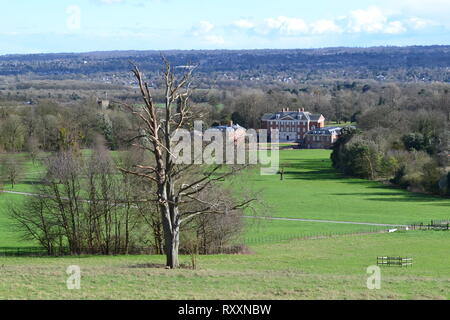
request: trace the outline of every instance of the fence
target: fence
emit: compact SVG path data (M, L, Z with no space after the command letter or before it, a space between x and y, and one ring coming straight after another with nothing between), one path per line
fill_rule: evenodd
M0 257L54 257L67 256L71 255L69 248L59 248L54 253L50 254L43 247L0 247ZM155 249L151 247L134 247L126 250L122 249L117 250L116 253L107 254L97 253L93 253L87 249L80 249L80 255L106 256L111 255L111 256L118 255L156 255L157 253ZM238 244L227 246L210 248L206 254L238 254L247 252L246 245ZM180 250L180 254L191 254L191 252ZM198 253L201 255L204 253Z
M352 231L330 232L315 232L292 234L278 234L266 235L258 237L245 237L239 240L233 245L221 247L216 247L208 251L208 254L238 254L248 252L246 246L258 244L279 243L294 240L300 240L321 239L342 236L355 236L367 234L373 234L387 231L386 227L380 227L376 228L368 228ZM22 247L18 248L6 247L0 247L0 257L10 256L21 257L29 256L32 257L61 256L70 255L69 248L59 248L57 254L49 255L46 250L40 247ZM156 254L154 248L148 247L134 247L127 250L118 250L117 252L127 253L130 255L151 255ZM101 255L89 253L89 250L81 250L82 254L91 255ZM190 254L187 252L179 252L182 254Z
M427 224L424 224L423 222L410 225L410 229L413 230L432 230L445 231L449 231L450 229L450 220L431 220L431 222Z
M55 249L53 253L49 254L45 248L41 247L0 247L0 257L41 257L50 256L65 256L72 255L68 247L59 247ZM120 249L116 252L127 252L131 255L141 255L146 254L150 255L155 254L154 248L140 248L135 247L131 248L125 249ZM90 249L80 249L80 255L106 255L108 254L92 253Z
M403 257L377 257L377 265L386 266L396 266L405 267L412 266L413 262L413 258Z
M44 248L40 247L16 247L18 248L10 247L0 247L0 256L4 257L13 256L17 257L24 256L44 256L48 255L47 251Z

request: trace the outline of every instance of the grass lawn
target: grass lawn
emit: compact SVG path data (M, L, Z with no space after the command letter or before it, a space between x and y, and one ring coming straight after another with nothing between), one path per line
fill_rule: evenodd
M450 299L450 258L448 251L450 240L447 233L434 231L417 231L417 232L355 236L343 236L327 239L292 241L276 244L253 246L254 254L223 256L200 256L198 270L166 270L162 268L148 267L144 264L164 264L163 257L147 256L40 258L0 258L0 268L2 276L0 283L0 299ZM377 255L406 255L414 258L414 266L410 268L382 268L381 290L368 290L366 286L367 277L366 268L376 263ZM81 266L81 290L71 291L66 288L66 268L70 265ZM189 257L182 257L182 262L189 263Z
M378 228L366 226L289 221L271 221L246 219L246 231L244 236L253 253L244 255L199 256L198 270L168 270L143 265L164 263L164 257L154 256L82 257L47 258L0 258L0 299L420 299L450 299L450 257L448 253L450 245L450 233L435 231L422 231L358 235L343 235L313 239L298 239L307 236L370 231ZM268 205L269 216L330 220L401 224L410 222L449 218L450 200L387 187L379 183L343 177L330 168L329 151L323 150L281 150L281 162L285 172L285 180L280 182L280 176L261 176L255 172L236 178L238 182L261 192ZM414 257L413 268L382 268L382 290L367 290L367 267L375 264L378 255L403 256ZM23 202L24 196L0 193L0 247L28 246L11 227L6 211L9 204ZM78 292L66 289L66 268L71 265L80 265L82 272L82 288ZM32 191L34 185L28 182L37 181L37 177L31 174L13 189L19 191ZM43 169L28 163L27 172L37 174ZM183 256L182 263L190 264L190 257Z
M6 194L0 194L0 247L18 247L37 246L34 242L30 241L26 241L21 238L17 230L12 221L8 216L8 211L10 207L19 204L25 197L20 195Z
M279 217L332 220L392 224L406 224L421 221L425 222L434 219L450 219L450 200L428 195L413 193L400 189L396 189L377 182L344 177L336 172L330 165L330 150L281 150L280 155L280 164L284 169L284 178L282 182L279 176L260 176L257 171L253 176L246 175L245 181L252 189L261 190L263 199L271 206L270 216Z
M377 182L343 177L330 167L329 150L281 150L280 161L285 173L284 180L280 181L280 176L261 176L258 171L236 178L240 184L244 184L251 189L262 191L261 196L267 204L265 215L276 217L346 221L392 224L404 224L435 219L449 219L450 200L421 194L416 194L382 185ZM244 237L250 244L274 242L284 239L290 239L319 234L364 232L382 228L369 226L298 222L294 221L247 221L248 226ZM0 193L0 247L13 246L30 246L31 242L23 242L11 227L11 223L7 217L7 207L13 203L18 203L25 197ZM24 192L33 192L40 176L45 171L40 163L33 164L22 154L17 157L23 161L26 173L23 178L13 189L5 183L5 190Z

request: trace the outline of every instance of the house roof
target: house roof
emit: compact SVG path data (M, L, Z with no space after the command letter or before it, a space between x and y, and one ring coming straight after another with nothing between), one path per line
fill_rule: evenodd
M313 130L311 130L306 134L311 135L328 135L335 134L339 135L341 133L342 127L326 127L324 128L317 129Z
M245 130L245 128L237 124L235 124L231 126L224 126L226 125L212 127L213 129L217 129L221 131L232 130L236 131L237 130L241 129Z
M263 121L278 120L290 120L288 119L297 120L301 120L318 121L323 116L320 114L313 114L309 112L297 111L290 111L286 112L268 113L267 113L263 115L262 119Z

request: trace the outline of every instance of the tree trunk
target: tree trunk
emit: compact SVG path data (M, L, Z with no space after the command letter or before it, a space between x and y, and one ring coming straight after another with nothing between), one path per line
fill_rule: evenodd
M166 217L163 217L164 234L165 244L166 266L171 269L175 269L179 267L179 226L170 227L170 221L167 221Z

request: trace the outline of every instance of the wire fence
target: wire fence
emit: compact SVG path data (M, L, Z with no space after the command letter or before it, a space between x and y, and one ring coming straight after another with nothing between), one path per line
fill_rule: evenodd
M220 247L215 247L207 252L210 254L235 254L246 253L248 250L247 246L260 244L281 243L294 240L303 240L320 239L344 236L355 236L369 234L383 233L391 231L386 227L381 227L365 228L357 231L311 232L284 234L273 234L258 236L244 237L233 245ZM43 247L0 247L0 257L34 257L57 256L66 256L71 254L69 248L59 248L56 253L50 254ZM450 220L431 220L429 224L421 222L408 225L408 227L397 227L393 230L399 231L406 230L450 230ZM158 253L151 247L133 247L126 250L119 250L122 254L133 255L153 255ZM81 254L92 255L103 255L101 254L89 253L89 250L81 250Z
M45 248L41 247L0 247L0 257L55 257L83 255L100 256L134 255L156 255L161 254L153 247L139 247L115 249L109 254L92 251L92 249L78 249L78 253L72 253L68 247L60 247L50 254ZM248 252L247 247L243 244L235 244L226 246L208 248L207 252L196 252L196 254L201 255L224 254L239 254ZM180 249L180 254L189 255L194 252L184 249Z
M432 220L428 223L423 223L423 222L411 224L409 228L412 230L428 230L445 231L449 231L450 229L450 220Z
M238 241L232 245L210 248L206 254L240 254L249 252L248 246L260 244L278 243L293 240L319 239L347 235L358 235L384 232L386 229L375 228L373 229L367 229L355 232L315 232L296 234L280 234L266 235L258 237L246 237ZM46 248L40 247L0 247L0 257L34 257L67 256L72 254L68 248L59 248L52 253L47 252ZM132 247L134 248L116 250L114 251L127 255L152 255L157 254L156 250L152 247ZM86 249L87 250L79 249L81 255L106 255L108 254L93 253ZM188 252L179 252L182 254L191 254Z
M413 264L413 258L407 257L387 257L383 256L385 257L377 257L377 265L380 266L386 266L391 267L389 266L407 267L411 267Z
M0 247L0 257L11 257L32 256L44 256L48 255L48 252L42 247Z

